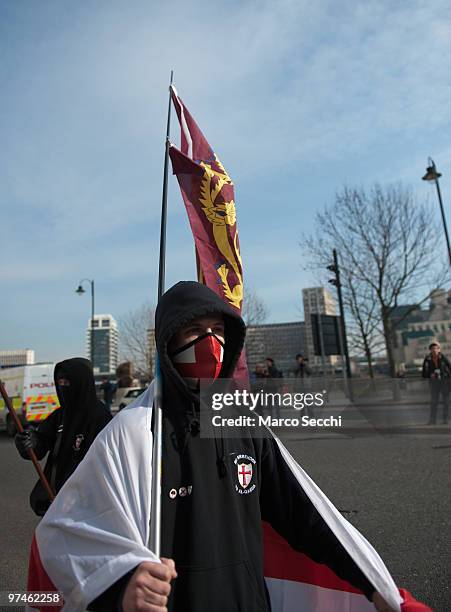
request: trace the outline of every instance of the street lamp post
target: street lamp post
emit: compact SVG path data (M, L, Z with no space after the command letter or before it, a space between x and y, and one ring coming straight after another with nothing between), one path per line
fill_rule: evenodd
M451 251L449 238L447 226L443 204L439 182L439 177L443 175L437 171L435 164L430 156L428 159L428 166L426 169L426 174L422 178L422 180L429 181L434 181L436 186L437 192L441 213L442 220L446 241L449 262L451 266Z
M81 280L78 287L75 292L80 296L84 294L85 292L83 285L84 282L89 282L91 287L91 327L90 340L91 338L90 347L90 354L92 366L94 370L94 327L95 305L94 280L88 279L86 278Z
M343 300L342 293L342 285L340 275L340 270L338 260L337 250L333 248L333 264L327 266L327 269L334 273L335 277L328 282L336 286L339 304L340 318L338 326L340 346L343 368L343 376L345 389L351 402L354 397L351 377L352 375L347 338Z
M337 253L336 249L333 249L333 264L328 266L327 269L335 273L335 278L329 280L329 283L333 284L336 288L339 302L340 320L340 325L338 326L342 353L345 363L346 373L349 378L351 377L351 370L346 331L345 319L342 292L342 288L340 276L340 272Z

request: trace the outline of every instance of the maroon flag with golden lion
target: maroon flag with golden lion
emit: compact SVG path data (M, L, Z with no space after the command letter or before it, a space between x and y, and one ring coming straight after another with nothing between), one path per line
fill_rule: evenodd
M233 183L219 159L210 146L173 86L171 86L172 99L177 113L181 128L181 151L171 144L169 152L174 173L177 177L187 211L195 242L199 281L204 283L240 314L243 302L243 277L236 218ZM248 376L243 352L235 372L235 377L240 378Z

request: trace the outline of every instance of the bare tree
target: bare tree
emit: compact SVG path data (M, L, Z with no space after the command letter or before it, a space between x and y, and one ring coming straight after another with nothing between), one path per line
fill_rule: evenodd
M376 343L379 329L383 336L391 376L395 376L396 370L393 346L394 322L393 315L396 308L402 302L426 299L433 287L438 286L443 282L444 268L440 268L435 246L437 232L430 209L416 201L411 191L398 185L385 187L376 184L368 192L363 189L345 187L336 196L335 204L316 216L316 235L304 238L302 244L311 258L322 266L334 247L338 250L349 312L360 331L364 331L362 341L368 358L369 338ZM376 324L371 323L374 316Z
M144 303L137 309L129 312L120 319L121 338L121 357L125 360L130 361L134 364L135 372L143 379L150 380L153 374L153 366L154 352L152 348L152 344L149 340L149 330L154 329L154 321L155 309L148 303Z
M258 325L264 323L268 316L268 310L266 305L262 299L258 296L254 290L250 289L245 289L242 311L242 316L247 326L248 325Z
M347 329L350 342L349 342L351 350L364 354L367 362L369 377L374 378L373 360L375 355L380 352L383 345L383 336L380 331L378 312L378 302L376 297L372 291L363 283L354 278L351 272L347 269L342 272L341 276L343 285L343 297L344 307L349 313Z

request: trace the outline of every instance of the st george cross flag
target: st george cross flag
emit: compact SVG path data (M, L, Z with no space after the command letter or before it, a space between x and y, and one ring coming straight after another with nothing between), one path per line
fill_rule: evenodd
M237 226L237 220L233 182L186 107L178 95L175 88L171 85L171 95L181 127L181 151L172 144L169 151L174 173L178 180L194 238L198 271L198 280L204 283L240 314L243 303L243 274ZM235 377L238 381L247 379L247 370L243 351L235 371Z

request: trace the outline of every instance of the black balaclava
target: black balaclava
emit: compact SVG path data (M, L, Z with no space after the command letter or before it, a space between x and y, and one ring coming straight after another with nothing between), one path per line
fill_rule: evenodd
M73 358L62 361L56 364L54 374L55 384L57 393L63 413L63 425L65 429L69 424L73 425L75 429L85 422L86 418L97 404L97 400L94 377L91 363L88 359L80 358ZM70 386L59 387L57 382L60 377L70 380Z
M97 398L96 394L94 377L91 362L83 358L71 358L56 364L54 374L56 389L62 412L62 422L63 428L61 446L59 454L59 462L62 475L64 472L63 465L66 461L70 462L68 458L74 449L77 438L81 444L82 453L87 449L92 442L98 430L98 422L104 420L107 411L104 404ZM61 377L68 378L70 386L58 387L57 380Z

